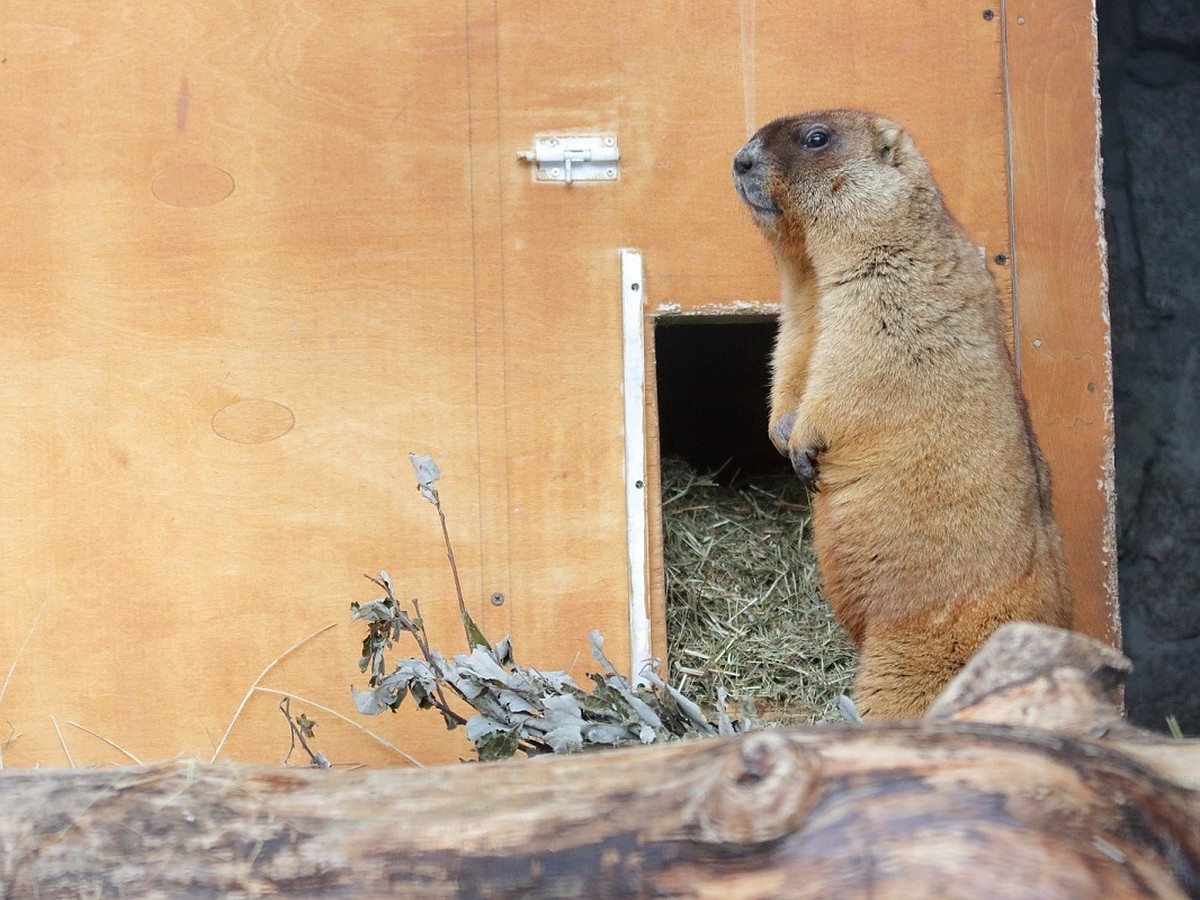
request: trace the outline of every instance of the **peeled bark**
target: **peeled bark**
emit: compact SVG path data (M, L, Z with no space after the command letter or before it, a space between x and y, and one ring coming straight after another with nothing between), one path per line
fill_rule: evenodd
M741 897L986 895L990 897L1193 896L1200 894L1200 743L1159 739L1123 724L1111 699L1128 665L1118 653L1079 636L1036 626L1010 626L997 634L920 723L757 731L741 737L524 762L395 771L284 770L177 763L138 769L0 772L0 873L4 896L281 894L360 897L701 896Z

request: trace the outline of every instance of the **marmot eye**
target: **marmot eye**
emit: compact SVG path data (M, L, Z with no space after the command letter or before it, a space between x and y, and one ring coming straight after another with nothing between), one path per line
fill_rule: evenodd
M808 133L805 137L803 143L804 148L809 149L820 149L828 144L830 135L826 130L818 128Z

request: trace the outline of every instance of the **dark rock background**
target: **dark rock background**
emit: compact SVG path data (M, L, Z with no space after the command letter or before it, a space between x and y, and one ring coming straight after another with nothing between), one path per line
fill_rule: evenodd
M1140 725L1163 730L1166 716L1174 715L1186 733L1200 735L1200 0L1098 0L1104 171L1115 391L1119 572L1125 651L1136 665L1125 695L1130 718Z

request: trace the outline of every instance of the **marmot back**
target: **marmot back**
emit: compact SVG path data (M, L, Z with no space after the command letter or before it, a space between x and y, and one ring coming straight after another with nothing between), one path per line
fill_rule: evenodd
M865 717L918 717L998 625L1017 619L1068 627L1072 606L1058 529L1052 514L1049 473L1033 435L1004 335L998 291L980 255L946 210L925 161L902 128L881 116L834 109L780 119L763 127L734 157L734 183L775 252L782 281L782 309L773 361L770 438L811 486L815 544L827 598L862 652L854 699Z

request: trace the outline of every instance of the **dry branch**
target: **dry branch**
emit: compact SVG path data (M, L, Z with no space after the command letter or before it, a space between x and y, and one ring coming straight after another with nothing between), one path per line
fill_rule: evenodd
M984 894L990 897L1187 896L1200 892L1200 796L1193 790L1198 744L1153 738L1124 726L1109 703L1124 664L1120 657L1081 637L1031 626L1013 626L997 635L924 721L899 725L758 731L730 740L698 741L595 755L411 771L331 772L175 764L139 769L0 772L0 874L4 896L274 893L297 896L712 896L735 897Z

